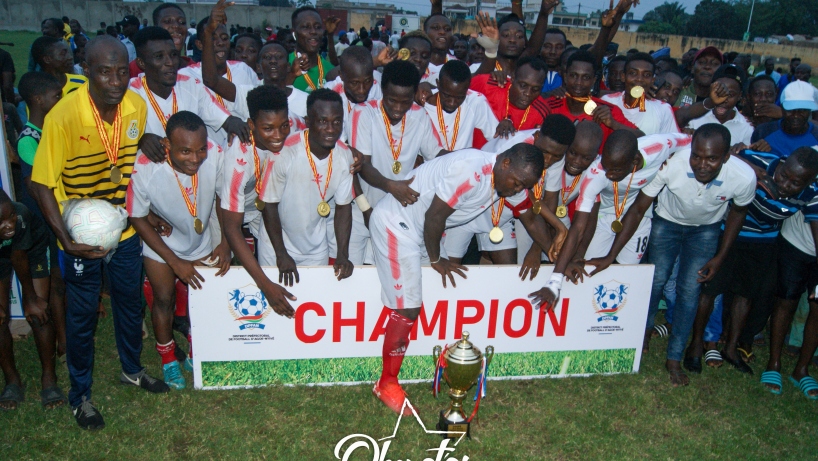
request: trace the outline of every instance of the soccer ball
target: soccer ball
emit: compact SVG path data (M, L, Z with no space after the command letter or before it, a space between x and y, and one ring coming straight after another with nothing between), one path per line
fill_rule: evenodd
M266 305L266 301L261 296L247 295L243 300L239 308L240 312L242 316L256 317L260 316L263 312Z
M106 251L113 249L118 245L121 235L127 224L127 213L124 208L115 206L106 201L98 199L73 199L63 203L63 220L72 239L78 243L94 246L101 246Z

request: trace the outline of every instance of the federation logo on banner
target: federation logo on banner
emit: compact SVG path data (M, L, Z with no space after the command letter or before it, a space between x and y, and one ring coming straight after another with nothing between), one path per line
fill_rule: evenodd
M229 291L229 309L231 314L235 320L241 322L240 330L255 329L264 330L265 324L261 322L269 315L270 311L269 305L263 293L254 285L247 285L243 287Z
M629 285L614 280L594 287L594 294L592 300L593 307L599 316L597 322L608 321L618 321L616 314L627 304L627 297Z

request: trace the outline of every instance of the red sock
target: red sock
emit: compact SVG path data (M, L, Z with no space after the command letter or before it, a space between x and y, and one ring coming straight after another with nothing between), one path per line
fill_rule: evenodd
M409 341L409 336L413 326L414 322L394 311L390 315L386 326L382 353L383 365L382 374L380 380L381 386L390 382L398 383L397 379Z
M158 343L156 345L156 349L160 356L162 361L162 365L176 361L175 355L175 351L176 347L175 341L171 340L168 344L162 345Z
M153 301L153 291L151 285L146 275L143 282L143 292L146 302L148 309L152 311Z
M188 286L179 280L176 280L176 309L174 315L178 317L183 317L187 316L188 312Z

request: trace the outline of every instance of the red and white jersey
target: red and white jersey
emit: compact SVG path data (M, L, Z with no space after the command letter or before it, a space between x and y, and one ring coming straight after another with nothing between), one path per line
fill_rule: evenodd
M416 104L406 113L404 131L401 137L401 122L391 126L393 146L396 151L400 145L400 152L397 160L402 163L402 170L397 174L392 173L392 166L395 161L387 134L380 100L373 100L353 107L350 137L350 145L371 158L372 165L386 178L392 180L405 179L415 163L416 158L419 154L427 161L436 157L442 147L440 138L425 110ZM370 203L375 204L386 193L368 185L365 181L361 181L362 188Z
M254 221L260 213L255 206L255 201L258 196L255 190L256 183L255 168L255 158L252 145L235 141L232 145L227 147L224 154L223 177L220 187L221 207L231 212L244 213L244 222L248 223ZM262 174L267 158L278 154L257 147L259 173Z
M377 204L378 212L385 212L394 216L391 222L397 222L419 245L423 244L423 231L426 213L436 195L455 210L446 220L446 228L451 228L468 223L484 212L490 213L491 205L498 207L499 196L492 186L493 169L498 154L472 149L463 149L426 162L411 172L410 176L414 177L411 187L420 194L417 202L404 207L392 196L388 195ZM530 206L526 190L505 199L505 206L511 208L515 215Z
M246 85L259 86L261 82L254 70L245 63L241 61L237 61L227 60L227 66L230 71L230 81L236 85ZM201 63L194 63L187 67L180 69L178 73L191 77L199 82L202 82L202 78ZM235 103L225 100L224 101L225 108L233 115L233 107ZM228 74L226 73L221 76L228 79Z
M454 150L473 147L474 130L478 128L486 139L492 139L499 123L485 97L476 91L468 90L466 98L459 108L453 113L441 111L445 128L445 137L441 127L438 112L438 106L426 103L425 108L434 127L443 143L443 149ZM457 139L454 132L459 111L459 123L457 127Z
M142 152L138 151L136 161L127 192L126 207L130 217L146 217L150 210L173 226L172 235L162 238L166 245L179 257L184 260L193 261L206 257L214 249L208 226L222 179L223 152L220 146L208 139L208 157L201 165L197 174L197 191L193 190L192 177L174 170L168 162L156 163L149 160ZM201 235L194 231L194 217L190 212L180 189L180 182L191 203L196 203L196 215L206 227ZM160 256L148 245L143 245L143 252L145 256L157 261L164 262Z
M691 136L680 133L674 134L659 134L638 138L638 147L644 162L642 168L633 173L628 175L618 183L618 201L626 200L623 214L632 204L640 190L646 186L655 177L666 160L673 154L691 144ZM614 200L613 182L606 177L600 157L588 168L586 177L581 181L579 197L576 202L576 211L590 212L598 195L601 199L599 214L615 214L613 198Z
M600 99L619 108L627 119L638 128L646 135L650 135L662 133L679 133L680 131L676 121L674 113L671 106L662 101L653 99L645 99L645 112L640 112L638 106L632 109L626 108L624 100L625 95L622 91L602 96Z
M332 90L341 96L345 110L344 117L345 126L342 140L348 141L347 136L351 129L351 115L356 104L349 102L344 89L344 83L339 75L332 81L326 82L324 87ZM381 85L382 74L376 70L373 70L373 84L367 96L367 101L374 100L379 100L383 97Z
M311 154L318 177L316 178L307 155L305 141L308 131L289 135L280 154L268 156L263 173L263 183L261 189L262 200L267 203L277 203L282 227L285 246L290 255L297 259L304 257L319 257L326 258L328 254L327 231L327 218L319 216L317 209L320 202L334 200L337 205L346 205L352 202L353 196L351 167L353 160L351 151L347 145L339 140L332 152L331 176L324 197L319 191L323 191L326 184L330 157L320 160Z
M146 93L141 77L135 77L130 80L129 89L138 94L145 102L148 107L148 112L145 132L163 137L167 136L160 117L163 117L165 122L174 114L173 109L174 95L176 101L177 111L189 111L198 115L208 127L215 131L220 129L230 114L218 104L215 95L199 81L181 73L177 73L177 81L171 94L165 100L151 91L154 100L161 111L162 115L157 113Z
M436 87L437 87L437 80L440 72L444 64L436 65L430 62L429 62L426 73L422 79L422 81L427 82ZM453 60L457 60L457 58L451 54L447 54L446 58L446 62Z
M306 116L306 101L307 93L293 88L292 94L288 98L288 112L290 123L291 131L296 132L306 130L306 125L303 116L298 113L303 112ZM254 86L250 85L236 85L236 100L234 103L233 114L243 121L250 119L249 108L247 102L247 96L249 92L258 87L258 85ZM299 105L303 106L299 111ZM304 95L302 99L301 94Z
M500 137L493 139L483 146L481 150L498 154L502 153L509 149L515 145L521 143L532 145L534 144L534 136L540 129L530 129L528 130L522 130L518 131L507 139ZM561 189L561 176L564 166L564 158L547 167L544 183L545 187L544 191L556 191Z

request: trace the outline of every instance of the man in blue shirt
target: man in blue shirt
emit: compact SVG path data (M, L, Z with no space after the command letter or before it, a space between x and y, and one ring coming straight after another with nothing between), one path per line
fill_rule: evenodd
M751 140L753 144L763 139L770 147L770 152L780 157L786 157L798 147L818 145L818 128L810 122L812 112L818 110L818 105L815 100L816 89L810 84L802 81L796 81L789 84L781 94L781 101L783 112L783 118L777 121L768 122L758 126L753 133Z

